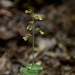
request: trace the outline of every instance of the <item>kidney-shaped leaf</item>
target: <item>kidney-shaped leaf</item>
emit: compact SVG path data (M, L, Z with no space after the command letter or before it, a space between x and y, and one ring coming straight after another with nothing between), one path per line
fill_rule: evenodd
M38 71L43 70L43 67L39 65L35 64L34 63L32 68L32 64L25 64L25 67L31 70L31 66L33 71Z
M21 73L23 74L29 70L23 67L21 67L20 70Z
M27 68L22 67L21 66L20 71L23 75L37 75L37 72L32 71L27 69Z
M26 72L22 75L37 75L37 72L29 71L27 72Z
M22 67L21 66L20 71L23 75L37 75L37 72L32 71L27 69L27 68Z

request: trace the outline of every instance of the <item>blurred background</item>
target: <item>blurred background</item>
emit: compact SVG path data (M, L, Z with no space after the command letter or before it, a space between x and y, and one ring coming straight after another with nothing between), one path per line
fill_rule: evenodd
M36 20L35 23L35 28L38 27L45 33L42 37L39 33L40 32L35 32L35 63L37 63L43 66L44 70L39 72L38 75L75 75L75 0L0 0L0 75L22 75L19 70L22 65L23 67L25 63L26 64L32 63L32 40L31 36L26 42L21 38L29 33L33 33L25 29L28 24L28 20L29 22L31 20L31 16L27 14L24 13L26 9L31 9L35 11L35 14L38 14L44 19L41 21Z

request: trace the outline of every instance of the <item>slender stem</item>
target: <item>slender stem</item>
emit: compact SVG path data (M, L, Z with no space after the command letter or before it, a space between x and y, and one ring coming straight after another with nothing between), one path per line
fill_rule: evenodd
M34 63L34 17L31 19L33 19L33 31L32 29L33 36L32 34L33 38L33 65ZM34 16L34 12L33 15Z
M34 63L34 17L33 18L32 16L33 24L32 27L33 25L32 34L33 41L32 46L33 56L33 60L31 70L32 70ZM34 14L33 12L32 15L33 17L34 15Z

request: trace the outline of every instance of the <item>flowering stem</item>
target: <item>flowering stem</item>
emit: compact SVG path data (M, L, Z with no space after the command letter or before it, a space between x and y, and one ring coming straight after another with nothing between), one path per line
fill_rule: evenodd
M33 56L33 60L31 70L32 70L34 63L34 13L32 13L33 18L32 16L33 23L32 28L33 26L32 33L33 41L32 46Z

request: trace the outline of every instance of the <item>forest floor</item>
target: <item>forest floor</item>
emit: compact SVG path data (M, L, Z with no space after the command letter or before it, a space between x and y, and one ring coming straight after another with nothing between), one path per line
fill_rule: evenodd
M38 27L45 32L44 36L42 36L38 33L40 32L35 32L35 63L37 63L43 66L44 70L39 72L38 75L75 75L75 3L71 2L67 2L57 6L55 4L51 4L43 7L37 10L32 7L33 10L35 10L35 14L38 14L44 19L41 21L36 20L35 23L35 28ZM31 16L26 14L22 11L16 8L11 1L7 1L9 2L6 2L6 5L2 4L3 6L1 9L0 7L0 75L22 75L19 70L22 65L23 67L25 63L26 64L32 63L32 38L28 38L30 39L26 42L21 38L29 33L33 33L26 30L26 26L28 25L28 21L31 20ZM3 1L5 0L1 0ZM4 6L5 8L3 8Z

